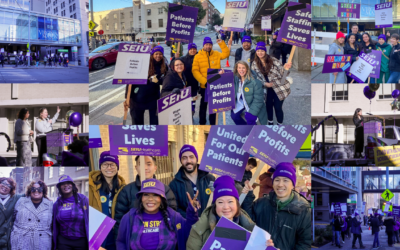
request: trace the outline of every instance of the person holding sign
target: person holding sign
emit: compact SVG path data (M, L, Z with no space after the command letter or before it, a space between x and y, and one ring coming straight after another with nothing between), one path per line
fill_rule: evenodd
M393 246L393 232L394 232L393 228L396 224L393 217L391 212L389 212L387 217L384 218L384 220L383 224L386 228L386 231L385 231L388 236L388 246L391 247Z
M362 242L362 230L361 228L362 220L357 212L356 211L354 218L352 219L351 226L351 233L353 233L353 235L352 248L355 249L356 247L355 245L358 238L359 241L360 247L360 249L365 249L365 247Z
M149 70L147 84L143 85L132 85L132 90L131 92L129 106L130 104L130 113L134 124L140 125L144 125L144 114L146 109L150 110L149 111L150 121L150 125L158 125L157 108L157 100L160 99L160 86L162 86L164 78L167 73L169 69L167 62L164 56L164 50L162 46L157 46L152 49L151 54L149 66ZM129 109L126 100L124 103L124 109ZM125 99L127 97L128 89L128 84L126 87Z
M262 82L254 78L251 72L249 65L244 61L239 61L235 64L234 71L234 76L235 92L236 96L235 101L235 108L231 112L231 117L236 125L256 125L257 119L262 125L266 125L268 120L263 97ZM243 114L245 119L241 118Z
M177 201L178 207L178 212L186 219L186 210L188 206L188 202L186 198L186 192L188 192L192 198L196 192L199 191L199 200L200 206L198 210L200 216L206 207L211 191L209 188L210 182L215 182L215 177L207 172L198 169L199 166L198 161L198 155L196 149L191 145L184 145L181 149L179 154L179 158L182 165L178 171L174 178L169 185L169 186L175 195Z
M203 43L203 49L198 52L195 56L193 61L192 72L194 77L200 84L200 91L201 97L199 117L200 119L200 125L206 125L207 121L206 117L208 104L205 98L206 87L207 81L207 71L209 68L214 69L221 69L221 61L229 57L230 53L229 49L223 40L217 38L217 42L221 49L223 53L216 51L212 50L213 45L212 41L210 37L205 37ZM210 125L216 125L216 114L209 114L209 119ZM232 43L231 39L228 43L229 47Z
M370 50L376 50L376 48L375 44L372 40L369 34L368 33L364 33L362 36L363 39L361 45L361 51L367 54L368 53L372 51ZM370 83L375 83L375 78L370 78L369 84ZM368 83L368 77L366 81L365 83Z
M199 220L192 228L186 246L187 250L201 250L221 217L224 217L236 223L248 231L253 231L255 224L247 213L240 207L239 200L239 195L232 177L228 176L220 176L214 183L214 192L212 205L204 210ZM274 246L273 240L269 240L266 244L266 246Z
M252 48L252 44L251 37L247 36L244 36L242 40L242 47L236 50L235 55L235 64L239 61L245 61L250 67L254 60L255 54L255 49Z
M358 33L359 29L358 25L357 24L353 24L351 28L351 30L352 32L346 36L345 41L346 42L347 42L349 37L351 36L349 35L354 35L355 37L355 41L358 45L359 44L362 42L362 35Z
M294 165L289 162L282 162L277 165L273 177L273 187L274 191L263 197L258 199L253 203L255 197L253 193L253 189L247 181L242 193L248 194L242 204L242 208L247 212L256 224L256 225L270 233L276 247L282 249L311 249L311 243L312 239L311 232L311 208L309 203L306 198L294 190L296 183L296 170Z
M355 34L351 34L349 35L344 47L344 54L348 55L352 55L351 65L352 64L358 59L358 57L360 52L360 48L359 43L356 42L356 36ZM350 83L354 80L349 76L347 76L347 83Z
M383 83L383 77L385 78L385 82L387 82L389 78L390 73L389 68L389 59L392 48L392 46L391 45L386 43L386 35L382 34L378 36L378 44L376 44L376 50L380 51L382 54L380 68L380 76L378 80L377 78L377 83Z
M389 67L390 72L390 76L387 82L385 83L398 83L400 79L400 53L399 35L395 33L396 34L392 34L391 39L390 39L392 43L392 50L390 54Z
M191 87L191 97L193 97L197 96L199 89L199 83L193 75L192 71L192 67L194 58L197 53L197 45L194 43L189 43L188 46L188 52L185 56L181 57L181 60L184 64L184 74L186 78L187 82L187 85ZM194 99L192 102L192 114L194 114L196 102Z
M165 196L164 184L155 179L144 180L141 187L141 191L136 194L136 197L139 201L139 208L133 208L126 214L122 218L116 244L118 250L143 249L149 250L162 249L168 250L179 249L184 249L189 235L190 229L198 220L198 209L196 199L199 193L197 192L193 199L186 193L189 205L186 210L187 219L183 218L180 214L168 206Z
M119 168L119 160L117 155L110 155L110 151L103 151L100 156L100 170L91 171L89 174L89 205L109 217L114 219L117 199L116 199L119 193L126 184L124 178L118 174ZM114 232L112 229L104 241L102 247L108 250L116 250Z
M336 41L335 39L331 45L330 44L329 50L327 54L332 55L344 55L344 45L345 37L343 33L339 31L336 35ZM330 83L345 83L347 82L345 78L345 72L333 72L335 73L330 73Z
M370 225L372 231L372 235L374 235L373 248L377 248L380 247L379 238L379 233L381 224L379 218L379 214L377 213L376 212L374 217L373 218L371 214Z
M34 142L32 137L34 132L31 130L31 126L28 119L30 115L27 108L22 108L18 113L18 118L15 123L14 134L14 142L17 147L17 153L16 162L17 166L21 166L32 167L32 157L31 142Z
M362 109L358 108L357 108L353 116L353 122L356 127L355 130L355 151L355 158L361 158L364 150L364 118L362 115Z
M3 68L4 66L4 57L3 53L0 53L0 62L2 65Z
M171 66L171 70L168 71L166 76L165 77L162 85L161 96L162 97L166 96L172 93L175 94L180 94L180 90L188 86L184 72L185 68L183 61L179 58L178 58L173 61Z
M286 78L285 82L282 86L282 79L285 70L289 70L293 63L286 63L283 67L279 60L273 57L269 56L266 52L266 47L265 42L262 41L257 43L255 60L252 62L251 68L255 73L256 78L263 83L264 88L264 93L266 101L266 107L268 118L268 125L273 125L273 121L274 111L279 125L283 123L284 115L282 107L284 100L288 97L291 92L290 85L293 81L291 77ZM289 75L290 71L286 74Z
M273 33L272 42L270 46L269 56L274 57L279 60L281 60L280 59L282 52L283 47L283 43L279 42L277 42L277 37L279 33L279 30Z

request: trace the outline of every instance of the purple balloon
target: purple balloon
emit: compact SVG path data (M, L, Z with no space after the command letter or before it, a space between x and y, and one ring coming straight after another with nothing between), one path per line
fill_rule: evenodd
M392 93L392 97L396 99L400 96L400 91L396 89L396 91L395 89Z
M77 127L82 123L82 116L79 112L75 112L70 116L69 120L69 124L72 126Z
M371 100L372 99L375 97L376 92L370 90L369 86L366 86L364 89L364 93L365 97L366 97Z

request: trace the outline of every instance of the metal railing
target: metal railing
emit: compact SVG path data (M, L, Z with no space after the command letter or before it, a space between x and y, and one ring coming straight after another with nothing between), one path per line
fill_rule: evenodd
M311 173L314 174L318 175L334 182L338 184L352 189L356 191L357 190L357 186L345 180L339 176L327 170L322 167L311 167Z

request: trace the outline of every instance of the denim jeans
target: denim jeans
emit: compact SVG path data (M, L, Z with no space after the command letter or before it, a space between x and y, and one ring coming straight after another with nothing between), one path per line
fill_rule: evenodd
M335 242L337 246L340 246L340 239L341 231L335 231L335 235L336 233L335 238Z
M399 238L399 230L395 231L393 233L393 242L395 243L400 241Z
M380 244L379 241L379 231L377 232L375 232L374 236L373 249L376 245L377 248Z
M246 110L244 109L241 110L236 113L234 113L232 109L231 113L231 117L235 124L238 125L247 125L247 123L241 116L242 112Z
M390 71L390 75L388 81L385 83L398 83L400 78L400 72L396 72Z
M274 109L278 124L279 123L283 123L284 115L282 107L283 105L284 100L281 101L273 89L274 88L267 88L267 92L266 107L267 111L268 119L269 122L273 121Z

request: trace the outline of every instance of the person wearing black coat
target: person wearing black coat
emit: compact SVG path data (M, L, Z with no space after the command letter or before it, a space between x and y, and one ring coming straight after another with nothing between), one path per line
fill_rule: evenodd
M279 60L281 56L283 47L283 43L279 42L277 42L277 38L278 34L279 31L276 31L273 35L273 40L270 47L269 55L274 57Z
M249 66L249 68L254 60L256 52L254 48L251 48L252 43L251 38L250 36L244 36L242 40L242 47L237 49L235 53L235 64L239 61L241 60L247 62Z
M239 41L239 33L238 32L234 32L233 35L233 40L235 45L237 45Z
M194 43L189 43L188 46L188 52L185 56L181 57L182 62L183 61L185 69L184 70L184 74L186 78L187 83L188 84L186 85L191 87L191 96L194 97L198 95L199 89L199 82L197 81L193 75L192 71L192 67L194 58L197 53L197 45ZM192 112L194 115L196 101L194 101L196 100L192 101Z
M367 54L371 52L371 50L376 50L376 45L374 41L373 41L368 33L364 33L362 36L362 42L360 45L360 51L361 51ZM370 78L370 83L375 83L375 78ZM367 78L365 83L369 82L368 81L368 78Z
M149 110L150 121L150 125L158 125L157 106L157 100L160 99L160 87L163 83L163 80L169 68L164 56L164 50L162 46L157 46L152 49L150 60L149 73L146 85L132 85L129 106L130 110L130 114L132 118L132 123L139 125L144 125L144 116L145 110ZM124 105L125 110L129 109L125 100ZM126 98L128 90L128 84L126 87L125 98Z
M358 213L355 213L355 217L352 219L351 224L351 231L353 234L352 248L355 249L356 247L355 245L358 238L359 241L360 247L360 249L364 249L365 247L362 242L362 231L361 227L362 221Z
M386 228L386 233L388 236L388 243L389 247L392 247L393 243L393 232L394 234L393 226L397 225L396 224L393 217L392 218L392 213L389 212L387 217L384 218L384 220L383 224Z
M4 58L3 53L0 52L0 62L2 65L3 68L4 66Z
M364 150L364 126L363 128L364 123L364 119L362 115L362 109L358 108L357 108L353 116L353 122L356 127L355 130L355 144L354 142L355 148L355 153L354 158L361 158Z
M372 231L372 235L374 235L374 237L373 248L378 247L380 247L379 238L380 224L379 217L377 213L375 213L375 217L373 217L371 216L370 222L370 226Z
M357 42L356 44L356 37L353 33L348 36L349 38L345 44L344 49L344 54L348 54L352 55L352 59L351 64L353 64L358 58L360 51L360 46ZM347 76L347 83L350 83L353 79L349 76Z
M342 248L341 244L340 243L340 238L342 226L344 223L342 217L339 215L335 215L335 217L334 221L333 226L335 233L335 242L337 247Z
M345 37L345 43L346 43L350 35L352 35L352 34L356 36L356 43L359 44L361 43L363 39L362 40L362 36L359 32L358 33L359 29L357 24L353 24L351 28L351 32L352 31L349 35Z
M352 221L351 215L348 215L345 220L347 224L346 236L349 238L351 238L351 232L350 234L351 229L350 231L351 227L351 219Z
M167 73L167 74L164 79L163 82L161 93L161 97L167 96L168 95L172 93L177 94L179 94L181 89L187 87L187 83L186 78L183 72L184 70L184 64L180 58L173 60L173 64L172 66L170 65L171 69Z

